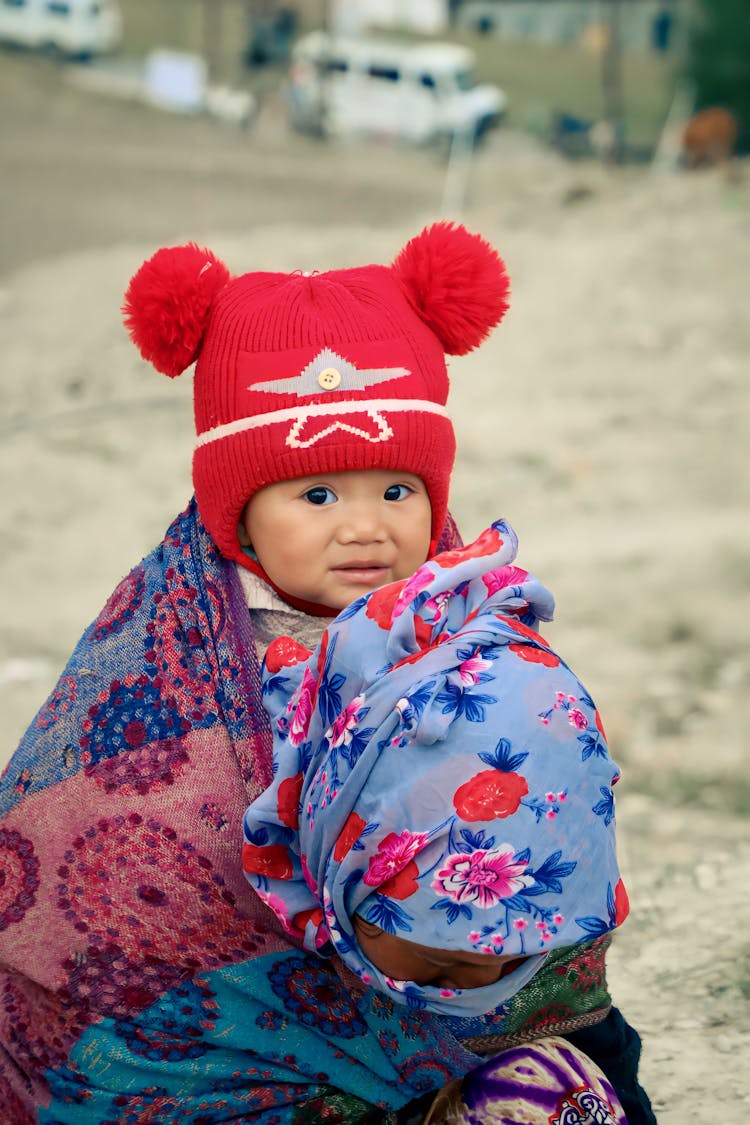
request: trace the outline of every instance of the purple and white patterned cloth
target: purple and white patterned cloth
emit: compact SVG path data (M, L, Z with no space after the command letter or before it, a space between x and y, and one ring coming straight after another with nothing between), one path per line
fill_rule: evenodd
M312 655L286 637L271 645L264 664L264 703L273 721L274 783L251 804L244 817L243 866L248 880L293 936L324 957L335 952L364 981L403 1003L451 1015L470 1015L499 1008L533 977L549 951L592 939L615 928L627 915L627 900L616 859L613 786L620 773L609 754L599 716L588 691L535 630L538 621L552 619L553 598L538 581L514 564L517 542L511 527L498 520L471 545L435 556L406 581L385 586L352 604L329 626ZM351 922L356 913L393 934L436 948L525 958L496 984L458 991L384 977L359 949Z
M422 1125L508 1125L513 1122L529 1125L627 1125L627 1120L614 1088L601 1070L586 1056L565 1039L550 1037L531 1044L526 1044L503 1052L473 1070L469 1075L446 1086L436 1097Z

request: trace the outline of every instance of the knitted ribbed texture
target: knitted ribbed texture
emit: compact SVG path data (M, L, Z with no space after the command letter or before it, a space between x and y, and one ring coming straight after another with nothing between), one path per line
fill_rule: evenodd
M378 265L313 275L268 273L246 274L230 282L216 298L195 372L195 423L200 442L192 464L196 496L206 524L223 553L246 565L235 531L247 498L268 483L319 473L374 468L414 473L425 481L432 505L434 535L444 525L455 446L452 425L442 411L448 396L448 380L442 345L410 306L390 269ZM334 355L321 358L318 368L334 368L334 387L321 386L315 367L306 371L326 349ZM230 433L216 429L243 419L255 423ZM409 402L409 409L393 409L393 403ZM324 412L308 410L322 405Z

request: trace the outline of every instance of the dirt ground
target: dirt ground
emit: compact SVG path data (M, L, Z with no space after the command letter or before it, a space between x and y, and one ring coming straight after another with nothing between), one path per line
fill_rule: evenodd
M377 145L326 146L287 134L281 104L269 98L254 125L244 133L214 121L181 118L82 94L51 63L5 53L0 59L0 93L7 108L0 134L2 235L0 311L4 358L0 412L1 539L0 698L4 719L0 761L5 761L57 676L74 643L119 578L153 545L190 492L191 410L189 377L167 382L140 361L121 327L118 310L126 283L141 261L159 246L194 239L221 254L233 270L315 268L390 260L409 236L444 212L483 232L504 254L513 280L513 306L507 320L477 353L452 363L452 408L460 443L452 506L467 539L501 513L520 533L520 562L554 589L558 621L546 632L591 689L607 722L613 752L623 768L618 807L621 858L634 912L613 946L610 978L616 1001L644 1036L643 1076L662 1125L744 1125L750 1112L750 909L750 805L744 711L750 689L750 442L747 296L750 223L750 167L732 184L717 173L614 171L562 160L507 131L496 134L468 169L450 177L435 156Z

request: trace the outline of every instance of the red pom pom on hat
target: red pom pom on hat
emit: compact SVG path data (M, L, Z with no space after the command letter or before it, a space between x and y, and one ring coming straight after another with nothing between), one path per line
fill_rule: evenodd
M496 250L483 238L454 223L443 221L429 226L407 243L393 263L392 268L417 313L438 337L447 354L462 355L477 347L500 321L508 308L509 280L505 265Z
M229 269L212 252L193 243L160 249L139 268L129 284L122 309L126 326L133 341L143 357L162 373L172 377L179 375L197 358L214 298L230 279Z

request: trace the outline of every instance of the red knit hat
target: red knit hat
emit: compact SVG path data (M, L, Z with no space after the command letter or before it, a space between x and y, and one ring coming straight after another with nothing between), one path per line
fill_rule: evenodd
M194 244L162 249L142 265L130 282L123 307L126 325L141 354L163 373L174 378L195 361L194 402L197 443L193 460L193 478L199 511L218 548L226 556L254 569L237 538L237 526L249 497L267 484L309 475L356 469L384 469L414 473L424 481L431 501L433 547L444 525L456 443L446 406L449 387L444 354L462 355L476 347L500 320L507 309L508 279L502 259L484 239L445 221L425 229L405 246L391 266L373 265L314 274L254 272L231 278L227 267L210 252Z

